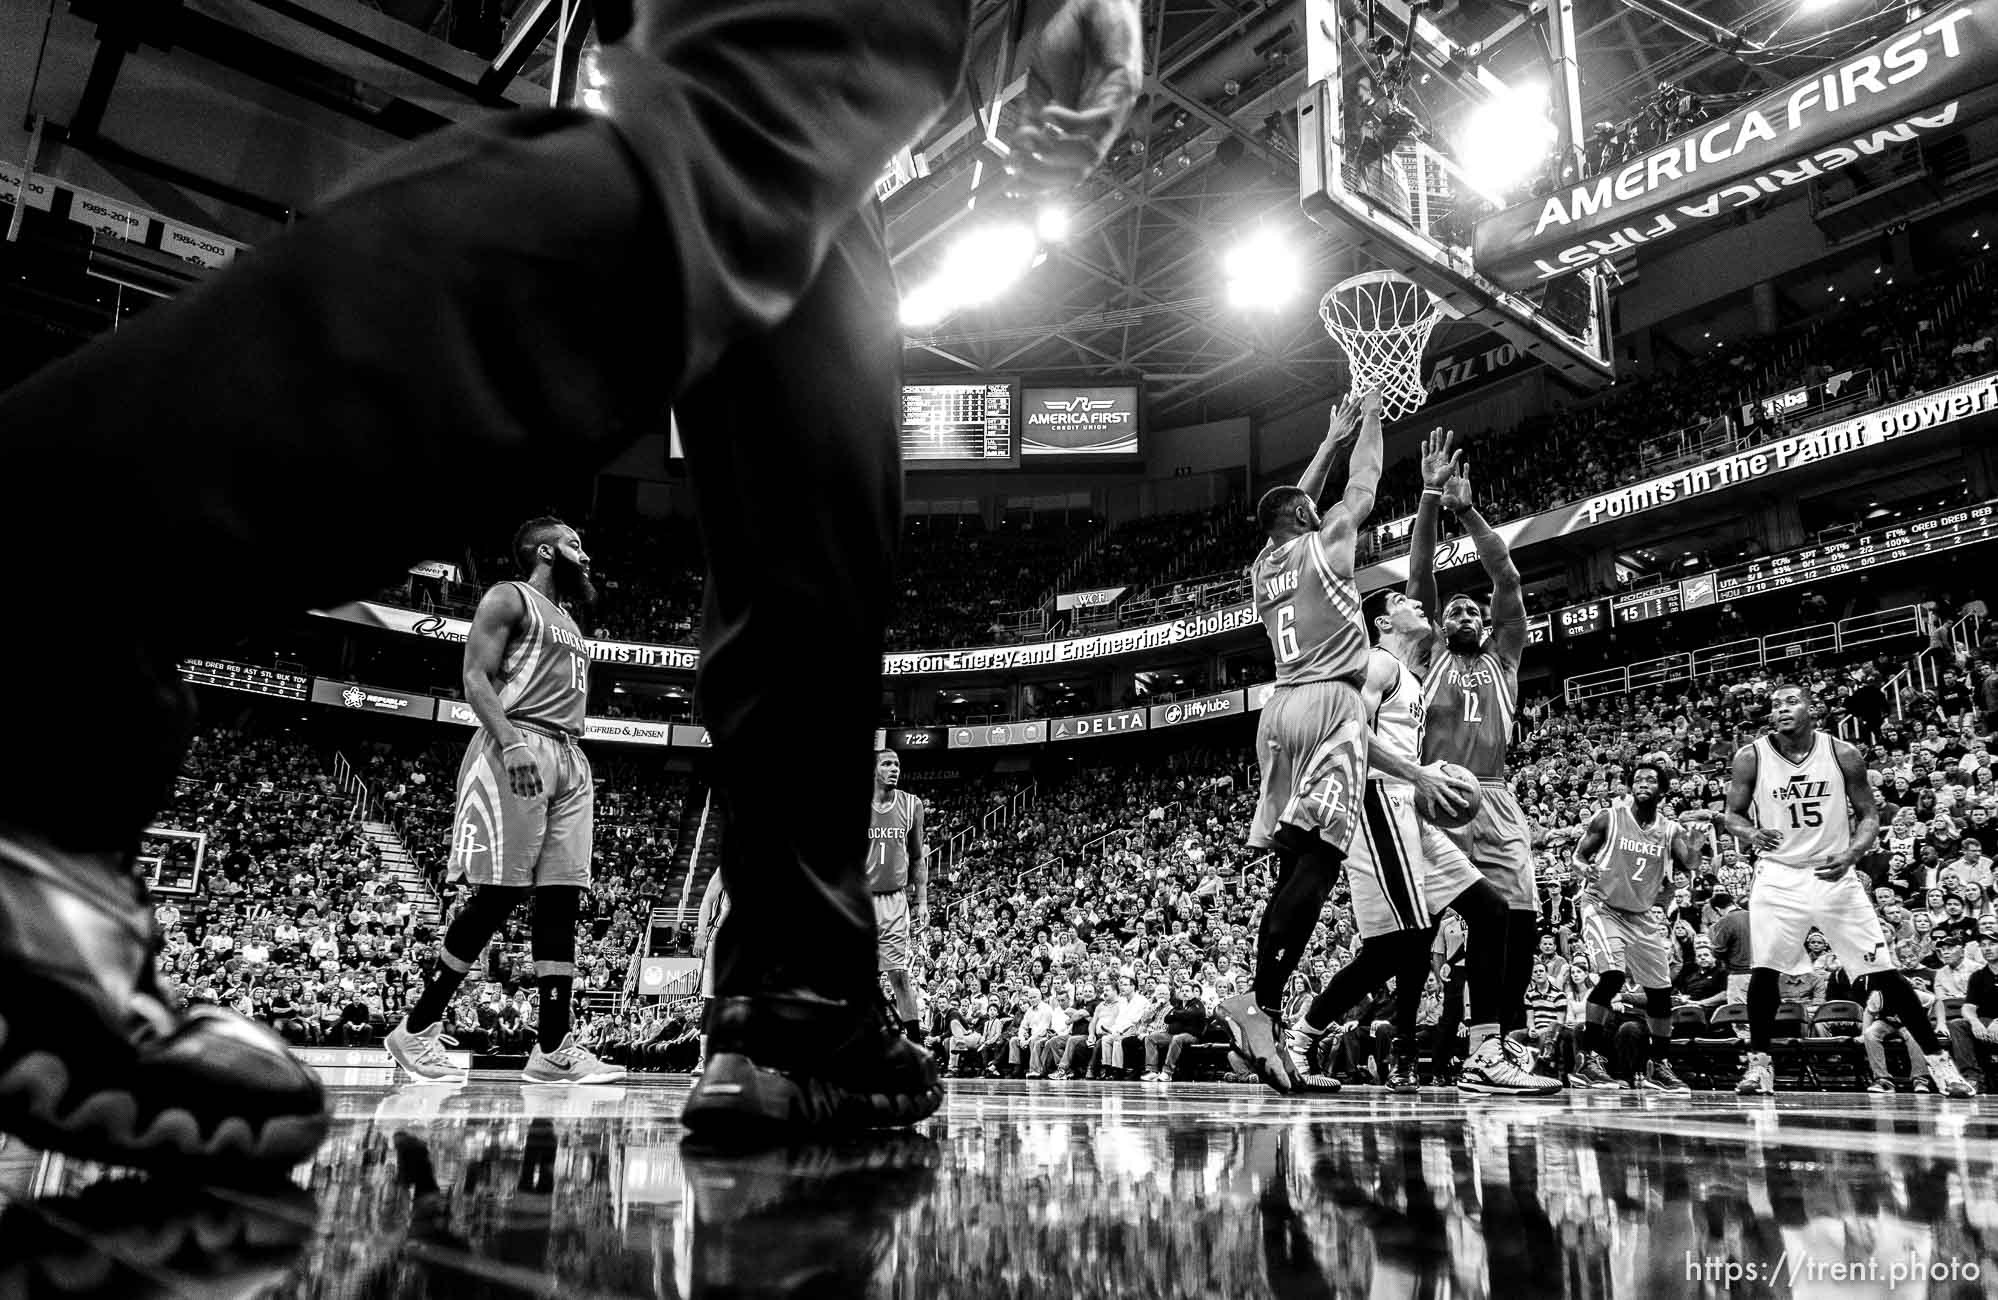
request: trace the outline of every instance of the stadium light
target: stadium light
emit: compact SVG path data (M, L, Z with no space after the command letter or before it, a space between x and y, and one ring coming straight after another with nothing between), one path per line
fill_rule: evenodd
M1057 204L1050 204L1040 209L1036 217L1035 230L1038 237L1043 243L1058 243L1067 239L1070 228L1070 215L1065 208Z
M1458 157L1468 180L1488 197L1502 201L1506 191L1544 165L1558 137L1548 114L1551 102L1546 84L1529 82L1502 92L1473 111L1458 143Z
M923 328L936 324L959 309L993 301L1044 259L1032 228L1019 220L989 222L967 232L952 246L931 278L906 293L901 300L900 319L906 328Z
M1246 237L1223 257L1227 300L1235 307L1274 310L1289 300L1302 274L1296 254L1276 231L1263 228Z

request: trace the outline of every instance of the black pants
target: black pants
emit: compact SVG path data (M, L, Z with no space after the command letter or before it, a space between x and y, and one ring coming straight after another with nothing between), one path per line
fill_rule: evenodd
M35 556L34 608L0 644L0 678L22 683L10 721L39 739L34 761L12 764L0 789L0 818L76 847L129 848L169 791L193 726L192 701L174 665L299 612L365 595L415 560L506 533L556 486L591 473L678 406L711 566L699 696L729 805L738 813L722 867L736 908L718 940L718 988L728 993L788 982L840 993L872 983L874 927L860 875L889 558L900 502L893 426L900 344L878 217L858 214L885 160L936 115L955 88L969 21L966 0L660 0L646 5L642 47L604 50L608 116L556 109L515 112L429 136L219 277L0 395L0 476L23 553ZM769 781L783 771L784 816L767 815Z

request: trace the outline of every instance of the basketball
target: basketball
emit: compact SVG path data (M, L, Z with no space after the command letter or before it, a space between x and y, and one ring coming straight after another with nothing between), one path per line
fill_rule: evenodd
M1457 764L1445 762L1437 765L1466 800L1459 812L1417 793L1417 811L1423 819L1446 829L1456 829L1469 824L1476 816L1483 802L1481 785L1473 774Z

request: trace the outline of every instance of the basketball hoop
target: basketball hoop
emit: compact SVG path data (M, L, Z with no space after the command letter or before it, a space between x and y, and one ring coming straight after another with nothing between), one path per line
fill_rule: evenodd
M1385 419L1400 420L1424 404L1427 396L1420 365L1434 325L1450 310L1442 300L1395 271L1376 270L1347 278L1322 295L1318 311L1327 332L1348 356L1353 392L1378 389Z

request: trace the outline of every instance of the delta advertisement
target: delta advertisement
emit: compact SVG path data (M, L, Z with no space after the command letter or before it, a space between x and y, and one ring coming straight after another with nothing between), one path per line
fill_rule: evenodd
M1132 708L1063 718L1052 721L1051 737L1052 741L1072 741L1146 730L1146 711L1141 708Z
M1134 456L1138 455L1139 389L1135 386L1092 388L1027 388L1022 395L1021 458Z
M1998 0L1978 0L1940 8L1867 48L1778 88L1623 165L1544 197L1515 205L1479 223L1473 240L1478 271L1509 289L1522 289L1722 218L1727 214L1868 158L1879 157L1913 141L1937 137L1988 113L1998 102Z
M1547 512L1494 526L1496 531L1513 550L1708 495L1759 482L1833 458L1863 451L1998 411L1998 372L1979 378L1604 493ZM1405 582L1410 561L1403 555L1366 568L1357 576L1363 592ZM1476 562L1476 548L1468 537L1453 538L1436 548L1435 568L1440 570Z

